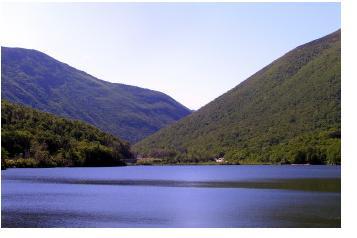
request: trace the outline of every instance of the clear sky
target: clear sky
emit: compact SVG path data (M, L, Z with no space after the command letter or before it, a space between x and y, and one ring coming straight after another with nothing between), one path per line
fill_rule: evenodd
M330 33L340 28L341 22L340 3L160 3L1 3L1 46L32 48L39 50L74 67L106 81L121 83L143 87L164 92L191 109L197 109L229 90L263 67L297 46Z

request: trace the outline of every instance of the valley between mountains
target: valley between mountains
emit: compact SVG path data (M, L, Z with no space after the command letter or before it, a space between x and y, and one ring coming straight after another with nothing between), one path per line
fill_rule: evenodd
M128 85L106 82L74 68L38 51L18 48L1 47L2 134L2 168L11 167L61 167L84 166L118 166L130 163L147 164L341 164L341 30L297 47L265 67L235 87L198 110L194 112L164 93Z

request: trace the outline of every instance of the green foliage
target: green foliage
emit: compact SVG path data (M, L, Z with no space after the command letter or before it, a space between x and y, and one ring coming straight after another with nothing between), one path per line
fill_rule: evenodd
M19 168L35 168L40 167L39 162L32 158L17 158L15 159L11 159L5 160L5 168L10 168L14 167ZM46 166L44 167L48 167L50 166Z
M224 154L225 159L231 163L249 164L256 163L310 163L314 164L325 163L333 164L340 163L341 81L341 47L340 30L327 36L298 47L264 68L234 88L197 111L174 124L165 128L134 145L134 150L143 157L156 156L153 152L161 151L158 157L166 152L170 152L173 156L161 156L176 163L178 157L180 161L209 161Z
M14 102L30 106L34 108L68 118L82 120L118 137L131 142L136 142L145 137L189 114L190 110L163 93L137 87L120 84L105 82L56 60L38 51L18 48L10 48L2 47L1 72L2 81L1 86L2 98ZM77 131L75 136L80 136L81 132ZM51 150L57 150L48 144Z
M2 147L1 148L1 170L6 169L6 162L5 162L8 158L8 153L6 149Z
M133 157L130 151L129 144L118 139L113 136L103 132L94 127L81 122L62 118L2 100L1 107L1 119L2 123L1 134L2 148L1 152L2 160L2 168L9 167L43 167L66 166L106 166L125 165L124 161Z

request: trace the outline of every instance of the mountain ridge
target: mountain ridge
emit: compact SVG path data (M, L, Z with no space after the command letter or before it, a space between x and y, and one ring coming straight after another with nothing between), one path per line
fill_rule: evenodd
M189 114L190 110L169 96L161 92L124 84L107 82L59 61L39 51L30 49L2 47L2 98L58 115L85 121L130 142L135 142L165 126Z

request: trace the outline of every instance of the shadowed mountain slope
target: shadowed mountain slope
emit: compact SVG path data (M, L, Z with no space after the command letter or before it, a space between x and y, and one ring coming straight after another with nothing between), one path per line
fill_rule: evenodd
M170 97L160 92L150 90L137 87L103 81L58 61L39 51L17 48L10 48L2 47L2 86L2 98L65 117L82 120L94 125L103 130L131 142L135 142L178 120L192 112Z

